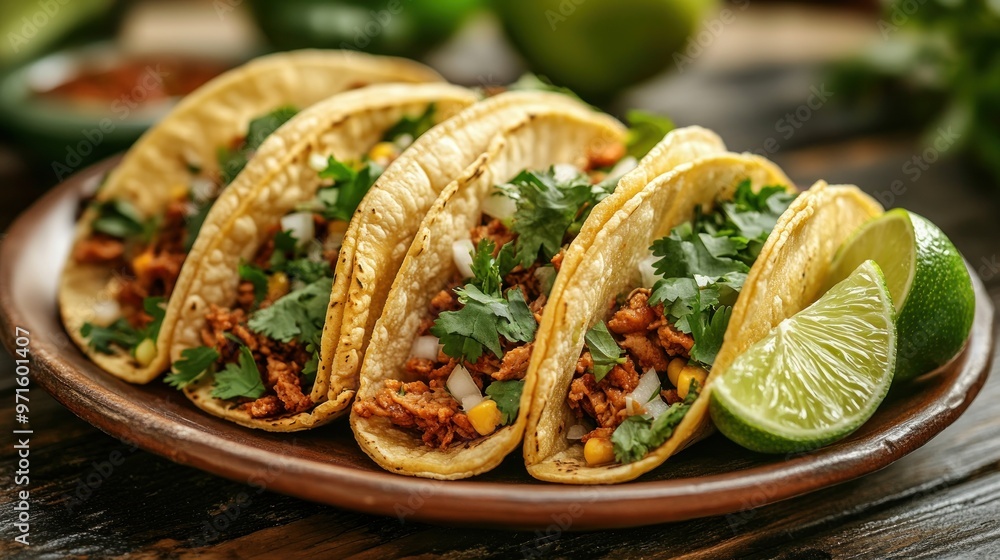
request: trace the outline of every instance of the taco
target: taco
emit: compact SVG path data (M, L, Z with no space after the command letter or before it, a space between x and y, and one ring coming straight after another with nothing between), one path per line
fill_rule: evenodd
M724 150L719 137L699 127L676 131L640 161L626 155L626 132L618 121L587 108L551 107L498 136L481 162L450 184L424 219L388 295L365 355L356 402L352 408L351 423L361 448L381 467L400 474L442 479L470 477L493 468L520 443L533 384L528 366L537 340L545 340L550 323L547 318L561 303L549 293L563 275L571 275L566 256L592 242L592 234L613 214L600 200L639 191L646 181L683 161Z
M733 358L783 320L816 300L834 252L850 232L881 210L878 204L855 188L818 185L796 196L794 187L780 169L761 157L722 153L688 163L657 178L619 208L585 252L577 253L575 274L553 290L562 301L576 303L560 307L545 345L536 343L537 388L531 401L524 446L525 463L531 476L553 482L589 484L629 481L663 463L669 456L711 433L707 403L713 377L723 374Z
M391 279L421 219L443 188L479 158L498 131L527 117L538 102L547 106L573 103L564 96L538 93L505 94L467 108L475 98L465 89L442 85L399 86L386 84L345 93L323 101L295 116L270 137L210 213L194 251L206 257L185 268L178 283L179 317L172 339L173 373L165 380L182 389L202 409L245 426L275 431L305 430L332 420L347 408L357 386L357 376L332 376L321 364L334 347L332 333L338 332L338 316L331 312L340 305L332 281L345 277L368 291L372 308L385 298L377 283L358 280L356 270L375 271Z
M427 67L401 59L381 58L347 51L298 51L261 58L219 76L183 100L166 118L147 132L110 173L78 223L75 242L62 277L59 293L61 316L72 339L95 363L116 376L137 384L151 381L167 367L170 329L177 316L176 303L171 296L182 268L213 202L241 170L266 137L300 109L342 91L382 82L436 82L442 79Z

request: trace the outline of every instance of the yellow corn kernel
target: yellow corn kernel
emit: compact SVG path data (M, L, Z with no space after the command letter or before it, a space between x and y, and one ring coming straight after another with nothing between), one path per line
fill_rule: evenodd
M687 360L678 357L671 360L668 365L667 369L667 373L670 383L677 387L679 382L679 377L684 367L687 366Z
M187 185L181 184L176 184L171 187L169 192L172 199L177 200L184 200L188 198L189 189Z
M688 365L683 368L678 378L677 388L678 396L685 399L689 391L692 380L698 381L699 386L703 386L708 375L706 370L698 366Z
M471 423L479 434L485 436L494 432L501 421L502 416L497 406L496 402L491 399L485 399L466 413Z
M584 447L584 458L589 466L597 466L614 462L615 457L614 452L614 447L610 439L604 438L595 438L588 439Z
M151 265L153 258L153 254L151 248L141 253L132 260L132 268L136 275L140 277L144 275Z
M390 161L396 158L398 150L397 146L391 142L380 142L373 147L368 154L370 159L380 163Z
M144 338L135 349L135 357L137 362L143 367L149 366L156 357L157 353L156 344L154 340L150 338Z
M287 275L283 272L277 272L268 279L268 284L267 299L273 302L289 293L289 280Z

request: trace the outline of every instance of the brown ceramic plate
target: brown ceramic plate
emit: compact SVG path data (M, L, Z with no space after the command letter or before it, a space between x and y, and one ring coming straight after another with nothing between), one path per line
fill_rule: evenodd
M100 178L117 160L109 160L76 175L40 200L14 224L0 249L0 305L4 343L12 349L17 326L29 331L32 379L77 415L106 432L175 461L252 485L340 507L412 519L496 527L583 529L634 526L738 512L845 482L882 468L918 448L950 424L969 406L987 377L993 340L993 308L979 279L974 277L977 302L975 322L967 348L954 362L904 392L892 395L861 429L843 441L814 452L792 457L763 456L745 450L716 435L671 459L666 465L632 483L604 487L565 486L541 483L527 476L517 452L491 473L467 481L441 482L394 475L382 471L359 450L345 421L309 432L282 435L248 430L200 412L180 394L159 381L143 386L129 385L103 372L91 363L72 345L59 322L56 306L57 277L70 245L75 212L81 197L95 188Z

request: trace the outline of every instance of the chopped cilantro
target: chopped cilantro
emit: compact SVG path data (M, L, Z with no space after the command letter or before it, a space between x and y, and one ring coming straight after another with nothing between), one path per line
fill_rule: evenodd
M300 289L287 294L268 307L254 312L248 323L250 329L278 341L287 342L294 340L319 346L332 287L332 278L324 277Z
M142 236L148 232L148 221L144 220L132 204L124 200L116 199L95 204L97 215L91 223L92 230L120 239L129 239Z
M318 371L318 367L319 357L318 352L314 352L312 358L304 364L301 374L303 377L303 388L310 387L315 383L315 379Z
M105 354L113 354L112 345L131 352L145 338L156 340L166 312L163 297L148 297L143 300L144 311L152 317L151 322L141 330L133 327L123 318L119 318L113 323L105 327L86 322L81 328L80 333L83 337L88 339L88 345L97 352Z
M501 421L503 425L508 425L516 419L519 411L520 400L524 385L524 380L510 380L506 381L494 381L485 390L486 394L495 401L502 416Z
M515 249L513 243L507 243L501 248L496 257L494 257L495 243L490 238L483 238L475 249L471 266L474 276L471 283L477 287L484 293L496 296L501 295L503 277L510 273L516 265L514 254Z
M262 300L266 297L268 290L268 278L263 269L251 263L241 262L238 269L241 280L250 281L254 288L254 306L259 305Z
M82 327L79 334L88 339L88 346L99 353L108 354L113 354L112 345L128 350L134 348L141 340L137 331L124 319L120 318L113 323L105 327L86 322Z
M626 142L628 155L640 159L646 155L653 147L663 139L665 135L675 128L674 123L669 118L638 110L632 110L627 113L626 118L630 125Z
M383 138L386 141L394 141L404 135L408 135L414 140L432 128L435 124L435 104L431 103L422 114L414 117L409 116L405 116L386 132Z
M695 342L690 355L693 360L711 366L722 343L732 310L749 270L778 219L795 197L782 186L768 186L755 193L748 179L738 184L732 200L719 203L715 211L705 214L698 210L694 219L674 228L669 235L654 242L651 248L654 256L659 257L653 265L660 278L653 287L650 304L664 303L664 313L679 330L691 334Z
M322 206L321 213L328 220L349 221L360 203L384 170L380 165L372 161L366 161L360 169L355 169L330 155L327 167L319 173L320 178L334 179L334 184L330 187L325 187L318 192L317 197Z
M173 363L172 372L165 377L165 382L179 390L197 379L211 367L219 358L219 353L213 348L202 346L184 349L181 354L181 358Z
M519 288L508 291L507 298L484 293L474 285L469 284L456 289L462 308L456 311L441 312L431 328L431 333L438 337L446 355L474 362L479 359L485 347L498 357L503 356L499 338L503 336L506 340L528 342L533 340L537 325L533 315L524 300L523 294Z
M249 123L247 136L245 140L246 149L254 150L258 149L265 139L298 113L297 108L286 106L277 109L265 115L254 119Z
M296 114L297 110L291 107L280 107L272 112L254 119L249 123L247 135L242 143L235 148L221 147L217 150L217 159L223 184L227 185L232 182L245 166L255 150L259 148L266 138Z
M527 268L538 259L540 250L546 262L559 252L567 235L577 233L593 206L608 193L602 189L593 189L589 177L580 172L569 178L557 177L555 168L543 172L523 171L508 184L500 187L501 191L517 201L517 207L512 221L511 230L518 234L516 245L517 261Z
M700 393L700 388L697 381L693 381L683 402L671 405L665 412L655 419L647 415L633 415L626 418L614 431L611 438L616 458L621 463L630 463L642 459L648 452L664 443L673 433L675 428L683 419Z
M332 277L333 273L328 261L315 261L308 258L297 258L284 263L281 270L292 277L298 279L307 284L310 284L326 277Z
M600 382L615 366L626 362L623 351L616 342L608 330L604 322L600 321L588 330L585 336L586 344L590 350L594 365L593 372L596 381Z
M212 391L213 397L225 400L239 397L243 397L256 399L263 395L265 390L258 367L251 351L247 346L241 346L240 351L240 356L237 364L231 363L226 364L225 368L215 374L215 385Z

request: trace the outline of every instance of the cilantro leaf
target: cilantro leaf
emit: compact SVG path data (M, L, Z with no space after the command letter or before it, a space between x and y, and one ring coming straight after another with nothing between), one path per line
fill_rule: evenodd
M315 379L318 371L319 354L318 351L314 351L312 358L304 364L301 374L303 377L303 389L310 387L315 383Z
M664 413L654 419L647 415L633 415L626 418L614 431L611 438L616 458L621 463L631 463L642 459L651 450L661 445L670 438L676 428L690 409L700 393L700 386L693 380L684 402L672 404Z
M494 381L485 389L485 393L497 403L497 406L502 416L501 421L503 425L508 425L516 419L519 411L520 400L524 385L524 380L509 380L507 381Z
M144 311L152 317L151 322L145 327L141 329L134 328L124 318L120 318L108 326L100 326L87 322L80 328L80 333L83 337L88 339L88 346L100 353L107 354L115 353L111 346L116 346L127 351L131 351L143 340L148 338L155 340L158 336L162 322L166 314L163 297L148 297L143 300Z
M590 327L585 336L585 341L591 353L594 365L593 372L595 378L598 383L617 365L625 363L624 351L620 348L608 330L603 320Z
M510 273L516 265L514 254L515 249L513 243L504 244L494 259L495 242L488 238L484 238L479 243L474 252L471 267L474 276L471 283L477 287L484 293L496 296L500 295L502 289L503 277Z
M383 137L383 141L394 141L404 135L408 135L414 140L432 128L435 124L435 103L430 103L423 113L417 116L405 116L399 120L396 124L387 131Z
M148 221L143 219L136 208L126 200L116 199L95 204L97 215L91 223L92 230L120 239L129 239L141 236L147 232L148 226Z
M695 343L690 352L690 358L704 364L712 364L720 350L732 312L732 307L726 306L713 311L709 310L691 316L688 321L688 325Z
M517 201L517 208L514 214L511 229L518 234L516 255L519 263L526 268L538 259L540 251L547 261L558 253L567 234L576 232L598 199L587 175L579 173L570 178L557 178L554 167L544 172L522 171L510 183L499 188Z
M241 262L239 266L239 275L242 280L251 282L254 288L254 306L259 305L268 292L268 278L263 269L251 263Z
M319 344L325 319L332 287L332 278L324 277L300 289L287 294L266 308L255 311L247 324L252 331L265 335L275 340L287 343L296 340L306 343Z
M227 363L224 369L215 374L215 385L212 391L212 396L219 399L225 400L239 397L243 397L256 399L263 395L266 389L262 382L259 369L251 351L247 346L241 346L238 364Z
M357 170L330 155L327 167L319 173L320 178L334 179L334 185L320 190L317 194L317 198L322 206L321 212L326 219L333 220L349 221L352 217L361 201L384 171L380 165L372 161L367 161L361 169Z
M246 148L250 150L257 150L264 141L264 140L289 120L297 114L297 108L286 106L277 109L265 115L255 118L249 123L247 136L245 140Z
M145 312L152 317L152 321L143 329L140 332L141 339L148 338L156 340L166 314L165 297L148 297L143 299L143 307Z
M134 348L141 340L139 334L123 317L105 327L86 322L80 329L80 333L83 337L88 339L88 346L99 353L108 354L114 353L112 346L117 346L126 350Z
M446 355L474 362L479 359L485 347L498 357L502 356L500 336L512 341L532 341L537 329L537 324L519 289L510 290L506 298L484 293L474 285L469 284L456 289L462 308L456 311L441 312L429 331L441 340Z
M628 155L640 159L646 155L653 147L663 139L665 135L676 127L670 118L639 110L632 110L627 113L626 118L630 125L626 142Z
M181 358L173 363L172 372L164 378L165 382L175 388L180 389L197 379L211 367L219 358L219 353L213 348L202 346L193 348L188 348L182 351Z
M782 186L766 186L755 192L749 180L744 180L737 185L731 200L718 203L713 212L703 213L697 209L693 220L675 227L669 235L654 242L650 249L658 259L652 265L661 278L655 283L649 302L653 305L663 303L665 313L677 329L691 334L695 342L691 352L692 359L710 367L722 343L732 310L750 268L781 215L795 197Z
M285 262L280 269L290 276L298 279L307 284L315 282L325 277L332 277L333 273L328 261L315 261L308 258L299 258Z
M247 164L254 151L258 149L266 138L297 113L297 109L290 107L281 107L271 112L254 119L249 123L247 135L241 144L233 148L223 146L218 148L216 156L223 184L228 185L234 180Z

